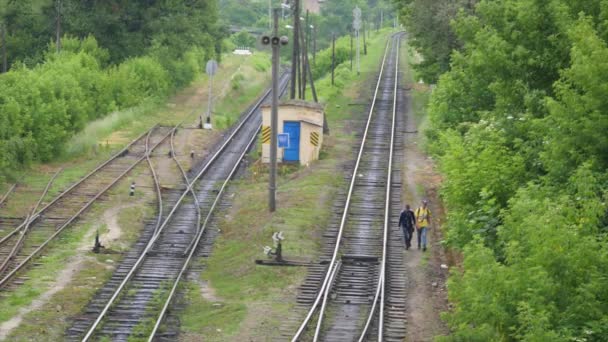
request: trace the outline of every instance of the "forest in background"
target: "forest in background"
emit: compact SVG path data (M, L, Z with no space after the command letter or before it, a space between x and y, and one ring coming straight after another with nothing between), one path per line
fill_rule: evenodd
M0 76L0 178L14 179L17 171L33 162L53 160L62 154L66 141L88 123L111 112L135 106L149 99L161 100L176 90L188 84L203 71L205 62L211 58L221 59L221 51L241 45L256 45L256 38L244 31L230 36L229 27L251 28L268 31L268 1L214 0L172 1L144 0L135 1L119 0L106 1L62 0L0 0L0 28L4 30L8 72ZM321 15L310 14L310 23L316 25L316 46L319 51L330 46L332 33L338 38L351 33L353 8L362 7L366 29L376 29L381 24L391 26L395 13L389 0L346 0L324 2ZM330 56L327 51L317 56L313 70L315 78L330 70ZM349 57L349 41L343 38L337 44L338 64ZM281 34L290 35L291 12L287 10L281 25ZM285 60L289 59L290 49L282 49ZM57 33L62 37L59 52L56 43ZM280 7L281 0L273 0L272 7Z
M326 1L321 3L321 14L309 14L310 23L316 27L317 45L318 49L324 49L331 45L331 38L333 33L337 38L351 33L353 17L352 11L358 5L362 10L362 17L367 30L375 30L379 28L382 18L382 27L393 26L392 20L395 16L392 3L388 0L342 0L338 1ZM269 20L268 10L269 2L265 0L219 0L220 20L222 27L234 26L244 28L254 28L263 31L269 31ZM286 19L280 22L281 34L289 35L290 31L284 25L292 25L293 20L290 10L286 9L283 13ZM271 0L272 8L280 8L281 0ZM306 13L303 9L300 16L305 17ZM246 40L241 39L234 43L238 44ZM293 0L288 5L293 6Z
M219 25L216 1L201 0L185 1L126 0L102 1L59 0L0 0L0 25L5 31L8 73L0 75L0 179L7 177L12 178L17 170L35 161L49 161L61 154L66 141L88 123L113 111L136 106L148 99L162 99L189 83L204 70L205 61L213 57L220 57L222 31ZM59 50L56 43L57 31L62 38Z
M414 46L425 60L415 67L420 78L436 85L428 107L429 127L426 131L427 149L435 157L445 178L441 194L448 211L446 244L463 252L464 260L460 268L452 272L449 284L449 297L455 308L443 316L454 334L441 341L608 341L608 218L606 204L608 197L608 39L608 1L468 0L395 0Z

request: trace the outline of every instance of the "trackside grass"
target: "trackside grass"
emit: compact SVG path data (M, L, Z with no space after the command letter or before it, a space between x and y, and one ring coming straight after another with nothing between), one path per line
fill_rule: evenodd
M283 256L290 260L314 261L319 252L322 236L331 216L332 203L338 190L346 186L342 165L352 158L352 146L358 143L353 137L357 122L367 109L368 81L378 72L378 63L383 53L388 31L380 32L369 39L368 55L361 57L361 76L349 71L347 62L339 66L336 75L340 82L333 88L328 75L318 80L315 85L325 106L331 134L325 137L321 159L306 167L282 167L279 172L276 213L270 214L267 209L267 169L258 162L251 166L246 176L233 182L227 196L234 196L232 207L217 214L221 232L216 241L213 252L209 258L198 260L207 267L198 278L187 282L184 302L188 304L180 315L182 334L180 339L186 341L203 339L207 341L270 340L279 335L279 328L293 307L298 287L306 275L306 267L272 267L255 265L254 260L266 258L261 251L264 245L272 245L271 234L276 231L283 231L285 238L283 245ZM259 147L252 155L259 158Z
M21 310L35 306L34 310L23 315L21 324L10 333L9 340L62 340L70 318L78 314L88 302L97 289L109 278L122 256L121 252L130 246L138 237L145 221L153 217L155 206L151 202L154 198L151 185L144 180L137 181L143 196L133 203L126 190L132 177L136 178L144 172L145 162L137 168L108 193L106 201L94 204L86 215L63 233L60 239L47 249L48 253L37 261L39 265L23 274L28 279L24 285L0 300L0 324L9 320ZM197 116L206 110L206 75L169 100L168 104L152 103L127 113L112 114L87 126L83 132L72 139L63 160L51 164L33 165L30 170L25 171L22 180L23 184L32 185L32 191L24 191L17 203L33 203L38 199L39 193L55 170L62 166L63 170L46 197L47 202L127 143L158 122L169 125L185 120L186 124L195 125ZM225 117L235 120L239 114L269 83L269 73L260 65L261 54L254 59L244 59L234 56L227 56L223 61L214 85L215 89L217 108L228 108L223 111ZM103 219L110 209L122 233L116 242L109 244L103 241L112 253L96 255L89 251L93 243L95 229L99 228L102 234L109 230ZM239 73L240 87L231 87L231 76ZM214 124L214 133L206 132L201 134L216 134L222 124ZM58 275L68 277L58 286ZM14 208L4 208L9 212L18 210L16 204ZM67 267L73 267L73 272L65 271ZM196 146L202 150L206 146ZM250 84L251 89L243 85Z

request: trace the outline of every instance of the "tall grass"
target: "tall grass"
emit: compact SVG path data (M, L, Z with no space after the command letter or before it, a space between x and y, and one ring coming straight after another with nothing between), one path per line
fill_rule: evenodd
M68 159L84 155L97 150L100 146L105 144L103 140L119 129L123 128L154 110L158 104L158 100L148 99L138 106L130 108L120 111L116 111L106 116L88 124L83 130L72 137L68 142L62 157Z

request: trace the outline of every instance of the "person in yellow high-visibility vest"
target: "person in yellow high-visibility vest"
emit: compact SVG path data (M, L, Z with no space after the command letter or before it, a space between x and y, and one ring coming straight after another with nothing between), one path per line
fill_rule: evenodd
M431 223L431 212L428 208L428 203L427 199L422 201L422 206L416 209L415 213L416 219L416 223L418 243L418 249L420 249L422 242L422 247L423 251L426 251L427 243L427 231Z

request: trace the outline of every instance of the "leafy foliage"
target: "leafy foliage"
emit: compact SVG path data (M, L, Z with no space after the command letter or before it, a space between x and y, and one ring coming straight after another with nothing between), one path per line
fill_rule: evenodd
M4 177L21 166L37 160L48 161L62 152L64 142L88 122L115 110L139 105L145 99L165 97L174 90L190 83L201 70L205 61L213 57L219 58L221 47L219 36L222 32L217 24L217 4L215 0L171 1L125 1L33 0L0 0L0 23L6 27L7 48L9 72L0 76L0 177ZM60 54L55 51L57 22L61 22L61 32L67 32L62 41Z
M608 217L606 203L608 192L608 104L606 100L608 69L608 51L606 23L608 8L606 1L482 0L474 6L456 2L450 26L426 26L429 32L420 31L434 9L417 7L428 0L401 1L402 14L409 20L418 48L427 62L419 68L423 75L430 70L441 75L429 105L431 128L427 133L430 152L435 155L446 178L442 194L448 209L448 243L464 252L463 271L455 271L450 280L450 297L456 309L444 315L454 334L439 340L454 341L606 341L608 334L608 266ZM450 34L455 34L456 44L447 51L433 47ZM431 70L428 62L440 66Z
M63 144L76 132L82 130L87 122L101 117L115 110L135 106L150 98L163 98L180 85L190 81L201 67L205 50L191 49L185 53L183 59L171 61L170 67L165 67L156 57L148 56L130 58L116 67L103 68L102 64L108 57L108 51L99 47L93 36L81 40L65 37L63 50L59 55L51 51L46 53L46 61L31 69L24 67L14 68L6 74L0 75L0 176L8 175L21 165L26 165L33 161L48 161L60 154L63 150ZM181 73L171 74L180 69Z

